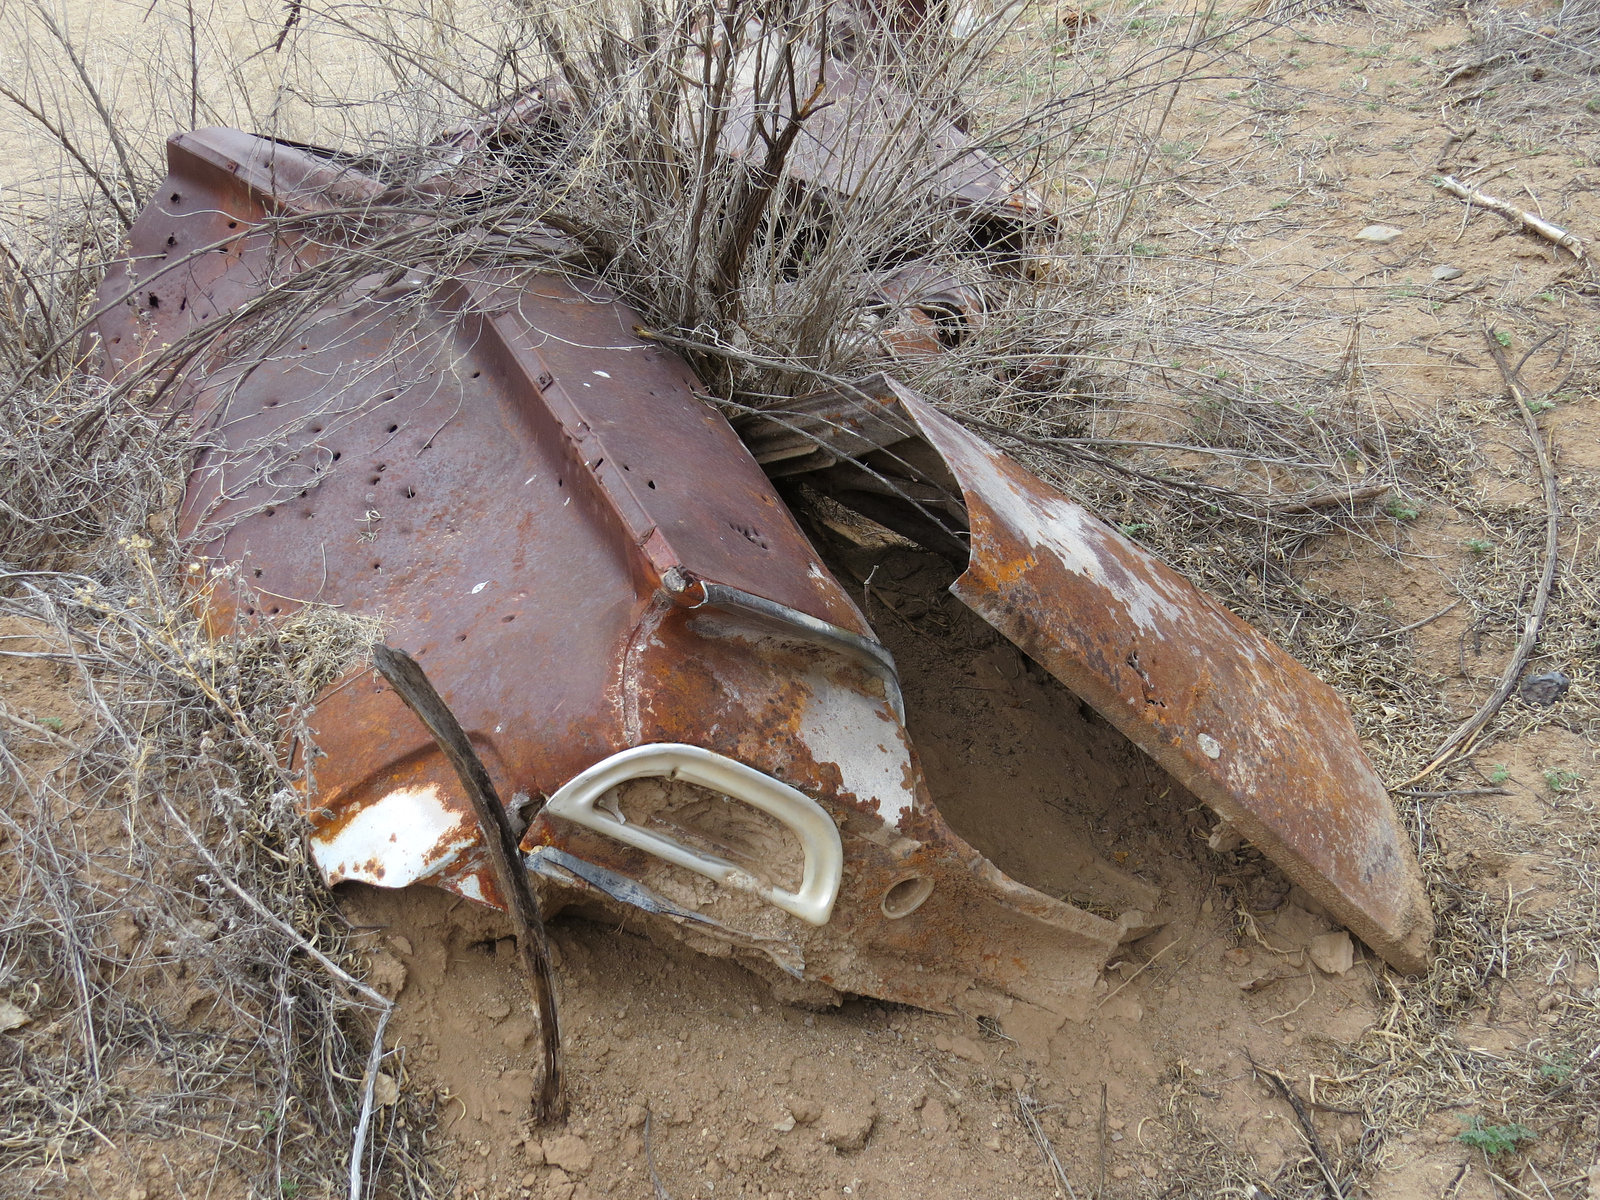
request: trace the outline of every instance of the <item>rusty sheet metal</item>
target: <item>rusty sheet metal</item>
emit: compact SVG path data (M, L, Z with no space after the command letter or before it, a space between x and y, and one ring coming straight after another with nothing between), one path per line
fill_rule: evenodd
M1425 967L1433 926L1419 870L1381 780L1363 752L1346 706L1333 690L1213 598L913 393L881 375L848 391L802 400L778 418L749 421L743 433L757 456L784 473L797 462L836 477L832 493L866 511L872 495L899 508L901 529L930 543L926 528L969 537L966 571L951 587L954 593L1086 701L1227 820L1388 962L1409 973ZM923 452L934 450L949 474L941 481ZM893 523L896 517L880 506L867 512ZM959 487L962 512L952 502Z
M286 319L270 288L385 228L377 181L313 153L222 129L172 138L167 181L133 228L131 258L107 276L96 329L107 375L124 375L186 336L193 355L168 396L210 440L186 488L181 525L208 560L240 585L213 591L212 620L244 627L320 603L384 616L386 641L411 651L457 716L508 803L562 794L592 771L627 768L637 750L685 745L761 774L763 796L796 794L825 813L842 855L836 882L816 891L804 849L830 840L792 796L767 810L658 768L535 816L522 843L549 899L624 902L703 949L741 953L811 983L942 1010L998 993L1066 1012L1081 1007L1125 927L1013 882L953 833L934 807L904 728L891 661L723 417L700 400L686 364L633 332L641 318L600 288L530 271L470 271L446 280L374 273ZM306 800L313 852L329 882L435 883L486 903L499 904L466 799L425 729L378 677L362 672L319 698L317 791ZM616 832L623 821L673 840L680 861ZM362 202L329 206L318 180ZM199 335L226 314L225 339Z

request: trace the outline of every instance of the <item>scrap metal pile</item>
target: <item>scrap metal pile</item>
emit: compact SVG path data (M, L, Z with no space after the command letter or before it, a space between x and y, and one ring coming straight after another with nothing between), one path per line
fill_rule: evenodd
M692 371L626 302L581 275L468 255L448 274L371 266L328 295L302 285L395 232L439 220L418 197L448 197L452 220L513 167L492 151L513 134L560 138L565 100L539 88L437 144L432 165L400 185L347 156L219 128L180 134L168 141L169 175L132 230L130 255L105 280L95 331L105 375L125 378L164 355L163 399L210 439L187 484L182 527L242 583L236 602L217 589L209 616L224 625L277 619L306 604L383 614L388 641L413 653L465 728L500 792L527 821L520 848L548 907L578 900L625 908L699 946L730 948L813 984L946 1011L973 994L1005 995L1061 1011L1082 1006L1110 953L1154 923L1155 889L1127 876L1121 913L1095 914L1011 880L949 828L931 798L907 729L895 663L771 482L796 480L966 568L951 590L1214 809L1388 962L1407 972L1423 966L1432 926L1415 861L1340 697L1217 602L893 378L878 373L730 424ZM329 883L433 884L493 906L501 902L470 805L434 740L376 674L357 673L318 701L319 756L307 805L312 853ZM909 101L872 75L817 55L820 104L783 168L785 188L846 195ZM947 201L991 260L1050 226L1041 201L953 125L944 125L918 186ZM877 331L890 355L938 354L985 314L983 293L914 258L882 272ZM755 99L730 102L724 148L731 156ZM270 336L243 336L250 320L270 323Z

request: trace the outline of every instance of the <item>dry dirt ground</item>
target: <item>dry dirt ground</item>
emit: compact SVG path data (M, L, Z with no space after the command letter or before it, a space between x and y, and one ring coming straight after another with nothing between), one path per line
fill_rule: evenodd
M1545 1127L1493 1069L1513 1060L1560 1083L1587 1067L1598 972L1592 933L1570 928L1594 895L1597 746L1595 501L1600 498L1599 310L1593 276L1567 252L1439 192L1430 179L1449 170L1600 245L1600 117L1579 111L1514 121L1443 106L1440 79L1475 41L1460 12L1334 10L1284 26L1249 47L1249 72L1188 83L1158 132L1165 180L1150 200L1124 287L1160 316L1180 306L1195 323L1210 309L1267 332L1294 311L1323 313L1308 335L1337 358L1350 390L1420 427L1458 429L1464 458L1430 495L1392 499L1392 537L1319 545L1303 561L1303 587L1370 615L1373 631L1427 623L1398 637L1431 697L1420 715L1383 679L1340 678L1380 766L1397 782L1487 694L1508 656L1530 588L1526 528L1538 528L1541 492L1528 441L1485 346L1484 321L1502 330L1516 357L1555 331L1526 367L1564 495L1559 602L1535 670L1565 670L1573 688L1549 710L1515 699L1464 767L1399 793L1443 911L1470 912L1516 952L1471 964L1477 999L1449 1012L1441 1035L1501 1083L1429 1074L1427 1045L1388 1047L1415 1034L1407 1016L1435 984L1397 981L1360 945L1350 970L1330 975L1306 951L1331 925L1248 847L1212 849L1208 814L1090 713L939 590L934 567L904 554L876 574L871 613L905 669L912 732L951 824L1018 877L1047 889L1070 886L1050 839L1086 848L1162 887L1169 924L1113 961L1083 1019L971 1021L856 999L817 1012L785 1005L736 964L649 941L620 921L569 914L552 923L573 1112L565 1127L534 1131L525 1116L534 1038L507 926L495 915L438 892L349 889L340 902L363 936L373 980L399 1000L379 1100L392 1081L438 1119L434 1153L456 1197L590 1197L985 1198L1076 1196L1270 1195L1307 1155L1306 1120L1331 1163L1366 1162L1355 1193L1383 1198L1600 1197L1594 1124ZM41 1193L125 1199L245 1195L246 1180L195 1139L114 1138L31 1179ZM0 665L0 701L34 722L74 711L69 686L46 661L11 659ZM1525 1155L1491 1157L1458 1139L1469 1120L1531 1125ZM1138 38L1153 9L1115 5L1100 12ZM1376 223L1399 231L1379 244L1356 236ZM7 648L34 648L14 627ZM43 1021L0 1037L37 1036Z

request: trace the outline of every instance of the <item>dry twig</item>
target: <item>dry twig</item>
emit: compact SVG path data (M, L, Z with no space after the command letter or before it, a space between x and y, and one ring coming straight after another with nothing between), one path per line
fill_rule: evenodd
M560 1040L551 969L542 918L521 863L517 842L495 787L462 728L415 660L407 653L379 643L372 648L374 664L429 731L451 763L476 812L485 845L517 934L518 951L528 978L542 1046L541 1078L533 1099L532 1114L535 1122L550 1123L564 1115L565 1101L562 1082Z
M1510 365L1492 327L1484 326L1485 341L1511 397L1520 412L1533 447L1542 482L1546 513L1545 527L1544 566L1517 645L1498 684L1486 701L1443 742L1425 768L1398 786L1406 789L1458 756L1467 752L1512 692L1538 640L1545 618L1559 561L1558 537L1560 514L1558 485L1550 455L1534 412L1520 382L1519 371Z
M1435 177L1436 186L1474 205L1495 213L1517 224L1567 250L1580 260L1586 259L1585 244L1574 235L1538 216L1481 191L1467 187L1451 175Z

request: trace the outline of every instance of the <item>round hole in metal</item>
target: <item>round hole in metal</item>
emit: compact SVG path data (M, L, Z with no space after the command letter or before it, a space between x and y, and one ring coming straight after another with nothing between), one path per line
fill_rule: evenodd
M931 879L921 876L909 876L893 884L884 894L881 903L881 908L885 916L891 919L901 919L916 911L932 893L934 885Z

